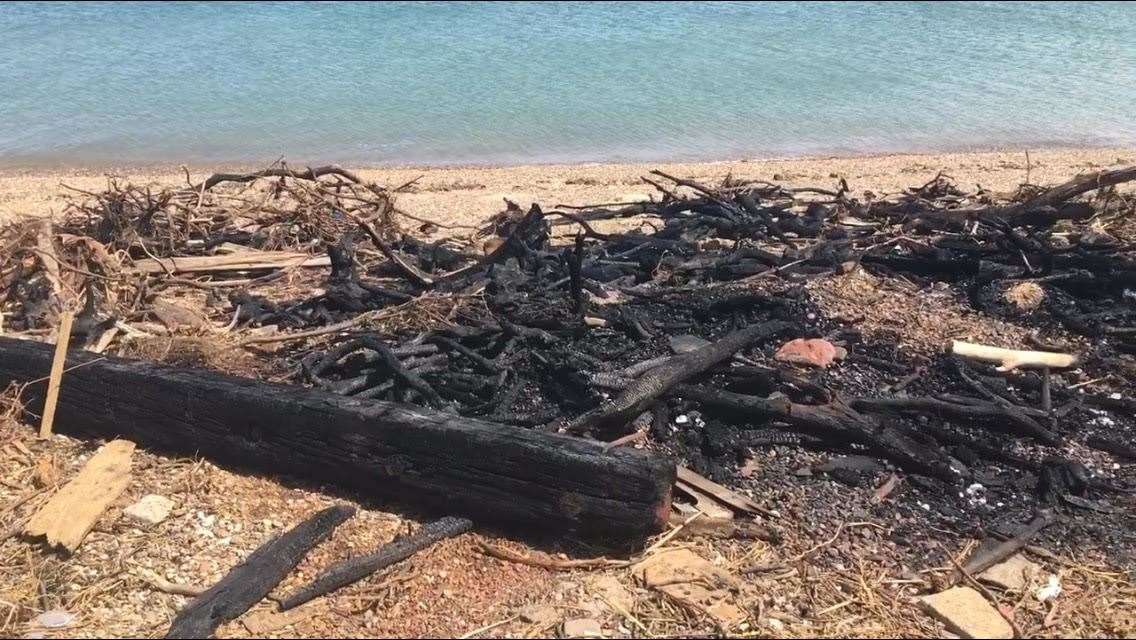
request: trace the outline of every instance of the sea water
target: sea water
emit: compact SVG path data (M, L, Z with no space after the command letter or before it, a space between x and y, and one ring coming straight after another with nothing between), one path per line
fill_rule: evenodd
M762 157L813 154L1067 145L1130 145L1136 143L1136 7L1125 3L951 3L947 2L769 3L115 3L0 3L0 164L271 161L282 155L296 163L467 164Z

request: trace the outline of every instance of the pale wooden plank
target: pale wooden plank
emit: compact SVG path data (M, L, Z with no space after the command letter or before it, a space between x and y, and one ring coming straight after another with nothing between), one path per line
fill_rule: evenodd
M84 466L77 475L53 496L29 521L23 530L26 536L45 537L49 545L62 547L71 553L75 550L102 514L123 492L129 484L131 471L131 458L136 444L125 440L114 440L102 447Z
M326 256L311 256L305 253L249 251L245 252L211 256L198 256L139 260L134 262L134 270L150 274L179 273L201 273L227 271L245 271L284 268L296 266L305 267L323 267L330 266L330 258Z
M61 315L53 361L49 376L47 393L39 433L39 439L47 439L51 437L54 418L70 337L74 316L71 311L64 311Z

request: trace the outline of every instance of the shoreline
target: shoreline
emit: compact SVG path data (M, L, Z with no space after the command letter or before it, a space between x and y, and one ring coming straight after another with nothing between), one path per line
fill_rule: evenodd
M915 152L733 160L614 163L596 162L479 166L371 166L339 163L364 178L392 188L417 179L410 191L397 195L398 205L408 212L442 222L474 224L502 210L505 198L526 206L534 202L549 207L562 203L578 205L648 199L656 192L640 178L653 168L699 181L718 182L728 174L737 178L769 180L792 186L820 186L846 179L854 192L892 193L926 182L942 171L964 185L1009 192L1026 180L1043 185L1065 181L1079 173L1126 164L1136 164L1136 146L1126 147L1056 147L939 153ZM86 190L103 190L107 175L121 176L132 182L175 186L187 184L186 170L177 165L125 166L112 168L83 166L50 169L31 167L13 168L0 166L0 220L23 215L52 215L65 207L65 185ZM189 180L196 182L216 171L239 172L257 170L269 164L188 165Z
M757 163L837 161L856 159L869 160L887 158L1025 153L1119 151L1136 153L1136 144L1108 143L1067 143L1053 141L1034 144L1009 144L913 147L902 150L838 150L779 154L721 155L662 156L652 159L632 159L616 157L596 160L533 160L468 162L464 161L444 162L321 160L314 162L296 162L294 156L290 164L295 167L322 166L332 164L358 171L411 171L502 170L524 168L573 168L597 166L666 165L708 165L730 163ZM183 172L183 167L189 167L192 173L215 171L253 171L281 161L289 162L289 156L276 156L260 162L246 159L194 159L189 161L161 160L120 161L93 159L75 161L0 158L0 176L35 174L39 175L52 174L81 175L95 173L99 175L128 173L159 174Z

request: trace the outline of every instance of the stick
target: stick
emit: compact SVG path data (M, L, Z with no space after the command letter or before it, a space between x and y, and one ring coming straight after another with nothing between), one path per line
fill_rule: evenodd
M431 278L403 260L386 244L371 225L366 221L348 212L347 215L365 232L376 246L388 260L392 262L407 279L421 288L430 288L434 286L434 282Z
M329 537L337 526L355 514L355 508L338 504L318 512L284 534L259 547L244 562L233 569L219 582L179 612L165 638L210 638L218 626L239 616L265 597L304 557L314 547Z
M1022 531L986 552L977 553L968 560L962 569L962 572L974 575L980 573L1011 556L1026 545L1028 541L1046 527L1054 523L1056 519L1051 514L1043 513L1034 518ZM950 578L950 584L954 584L962 577L959 572Z
M965 357L973 358L982 361L1000 364L998 371L1008 371L1018 368L1068 368L1077 364L1078 359L1075 355L1061 353L1037 351L1020 351L960 341L953 341L951 347L951 353Z
M466 518L446 517L425 525L413 535L390 542L371 554L349 559L332 566L317 579L288 596L280 602L280 611L286 611L358 581L380 570L402 561L439 541L465 533L472 528L472 522Z
M256 172L243 174L216 173L211 175L200 185L193 187L193 191L208 190L220 183L229 182L248 183L260 178L271 177L289 177L308 180L315 180L324 175L336 175L346 179L351 182L368 186L355 174L336 165L328 165L309 169L299 172L286 168L271 168Z
M51 437L55 413L66 357L74 315L71 311L65 311L61 314L57 340L49 379L46 399L39 432L39 438L45 440Z
M716 342L672 358L665 363L649 370L629 385L619 396L580 416L567 427L569 433L581 433L598 427L615 429L622 428L632 419L643 412L658 398L668 393L677 385L719 364L747 346L770 339L794 327L791 323L780 321L769 321L733 332Z
M565 560L545 556L541 557L530 555L525 555L506 548L479 541L479 548L485 554L498 559L510 562L557 571L579 569L615 568L629 566L630 562L622 560L615 560L604 557L587 559Z
M156 576L142 579L150 586L159 591L170 594L192 597L197 597L207 591L207 589L196 585L172 583Z

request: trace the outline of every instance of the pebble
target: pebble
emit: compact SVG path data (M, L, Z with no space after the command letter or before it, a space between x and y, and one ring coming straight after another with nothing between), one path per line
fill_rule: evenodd
M523 622L531 624L536 623L547 623L556 619L557 613L556 608L551 606L531 605L523 608L518 612L519 617Z
M125 509L123 513L126 517L139 522L151 525L155 525L165 520L169 515L174 505L173 501L166 497L150 493Z
M76 616L69 612L61 610L50 610L37 616L34 621L36 625L46 628L59 628L68 626L73 622Z

